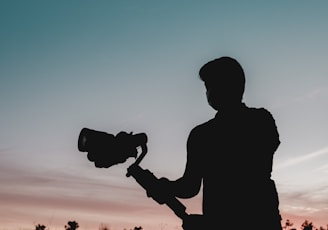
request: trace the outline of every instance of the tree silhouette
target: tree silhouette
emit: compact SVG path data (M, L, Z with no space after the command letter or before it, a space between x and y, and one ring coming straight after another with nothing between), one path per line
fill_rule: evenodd
M313 225L312 222L307 221L309 220L306 220L302 223L301 228L303 230L312 230L313 229Z
M134 230L142 230L143 229L140 225L139 227L135 227Z
M288 230L290 229L290 227L294 224L288 219L287 219L284 227L282 227Z
M77 230L75 229L79 228L79 224L75 221L68 221L68 225L65 225L65 229L68 230Z
M45 230L46 226L45 225L41 225L39 224L35 226L35 230Z
M99 230L110 230L110 228L105 224L101 223L99 227Z

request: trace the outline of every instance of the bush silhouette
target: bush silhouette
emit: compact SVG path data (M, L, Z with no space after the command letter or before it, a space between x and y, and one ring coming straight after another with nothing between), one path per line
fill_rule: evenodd
M39 224L35 226L35 230L45 230L46 226L44 225Z
M77 230L75 229L79 228L79 224L75 221L68 221L68 225L65 225L65 229L68 230Z

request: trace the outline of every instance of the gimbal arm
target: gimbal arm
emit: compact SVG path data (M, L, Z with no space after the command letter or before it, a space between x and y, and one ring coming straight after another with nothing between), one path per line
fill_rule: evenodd
M127 177L131 176L147 191L157 185L154 183L158 183L158 179L151 171L147 170L141 168L139 164L140 162L147 152L147 148L146 146L142 146L142 150L143 150L142 154L137 158L136 162L131 165L127 170L127 174L126 175ZM183 220L183 219L189 215L186 212L186 207L175 197L173 196L168 199L165 203L177 216Z
M127 169L127 177L131 176L148 192L151 188L155 188L159 180L148 170L144 170L138 165L147 153L147 137L145 133L134 134L128 133L122 131L115 136L111 134L86 128L83 128L80 133L78 141L78 149L82 152L88 152L88 159L96 164L94 165L99 168L107 168L117 164L125 162L130 157L137 157L135 162ZM177 216L183 219L189 215L185 212L186 208L176 197L173 196L165 202L174 212ZM137 158L139 146L143 150ZM114 154L109 154L108 151L114 152Z

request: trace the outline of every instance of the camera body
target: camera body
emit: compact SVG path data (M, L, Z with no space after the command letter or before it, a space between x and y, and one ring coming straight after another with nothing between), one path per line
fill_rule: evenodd
M144 133L133 134L122 131L115 135L108 133L87 128L83 128L79 134L78 143L78 147L79 151L84 152L88 152L87 156L90 161L94 162L96 167L101 168L107 168L113 165L125 162L130 156L136 158L138 154L138 147L144 148L146 147L147 139L147 135Z

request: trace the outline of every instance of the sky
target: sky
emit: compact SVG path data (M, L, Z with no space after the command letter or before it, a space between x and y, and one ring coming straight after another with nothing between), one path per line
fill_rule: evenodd
M182 175L186 160L186 142L189 132L193 127L214 117L215 112L207 103L203 84L198 77L198 69L208 61L221 56L235 57L243 67L246 75L246 87L243 101L250 107L265 107L272 113L278 127L281 143L274 156L272 177L278 189L283 226L288 218L298 230L304 220L312 221L316 227L328 225L328 105L328 44L328 1L313 1L229 1L148 1L110 1L62 0L50 1L32 0L28 1L2 0L0 4L0 106L0 230L32 230L38 224L46 225L50 229L63 229L68 221L78 221L81 230L97 229L102 224L113 230L132 229L136 226L142 226L144 230L181 230L181 221L167 206L158 204L147 196L145 190L131 177L126 176L127 169L136 159L130 158L124 163L107 168L97 168L88 160L85 152L77 151L77 141L80 130L85 127L113 134L120 132L146 133L148 137L148 153L140 164L142 168L150 170L155 176L176 179ZM187 213L201 213L201 193L194 198L180 201L187 207Z

